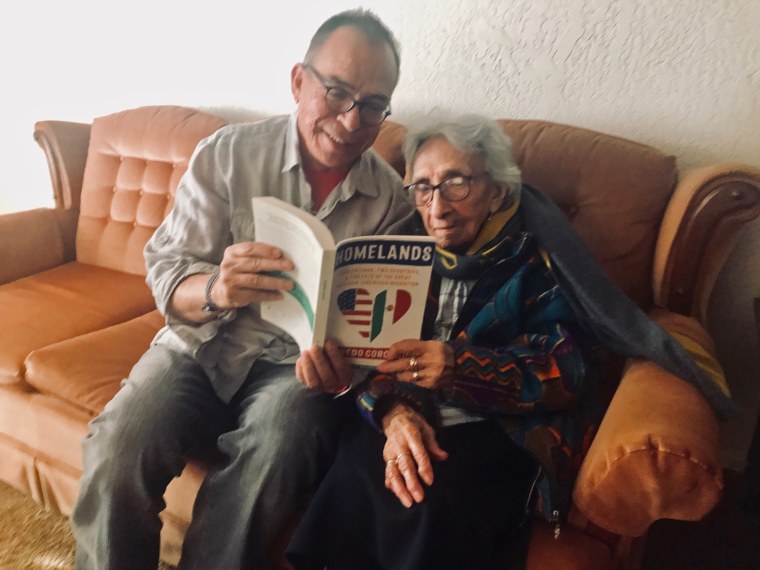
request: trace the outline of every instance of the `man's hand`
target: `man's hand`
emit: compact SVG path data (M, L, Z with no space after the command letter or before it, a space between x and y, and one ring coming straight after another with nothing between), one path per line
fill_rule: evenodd
M293 270L293 263L282 256L282 252L277 248L261 242L240 242L226 248L220 267L219 277L213 287L211 293L212 301L222 309L239 308L253 302L269 301L281 298L282 292L290 290L294 283L289 279L265 274L271 272Z
M408 508L415 502L420 503L424 498L424 490L420 479L428 486L432 485L434 478L431 460L445 460L449 455L438 445L433 429L421 414L405 404L399 402L387 412L383 419L383 430L387 439L383 452L383 456L386 462L385 477L385 486L395 494L404 506Z
M296 377L301 383L310 388L333 394L342 392L350 387L353 374L352 367L344 357L337 343L329 338L325 343L324 350L316 346L302 352L296 363Z
M240 242L226 248L220 267L219 275L211 290L211 298L215 305L222 309L240 308L250 303L281 298L282 292L292 289L293 283L288 279L268 275L264 272L289 271L293 269L293 263L284 257L278 248L259 242ZM183 280L175 289L169 303L169 310L174 314L186 320L197 322L205 322L215 318L215 314L202 311L205 300L205 290L210 274L194 274Z

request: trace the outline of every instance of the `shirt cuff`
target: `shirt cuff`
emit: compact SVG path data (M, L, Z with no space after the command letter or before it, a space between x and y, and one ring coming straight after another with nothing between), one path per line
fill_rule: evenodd
M339 391L338 393L334 394L334 399L341 397L349 393L354 387L359 385L366 380L367 377L371 370L362 368L354 367L353 372L352 379L350 383Z
M382 420L385 413L388 409L388 404L394 400L405 403L423 414L426 407L426 397L429 392L412 384L404 382L397 382L393 377L379 373L369 381L357 396L357 404L361 416L373 427L382 434Z

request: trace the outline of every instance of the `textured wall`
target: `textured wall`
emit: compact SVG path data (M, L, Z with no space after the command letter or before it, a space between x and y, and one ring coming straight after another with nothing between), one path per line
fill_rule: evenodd
M710 0L621 0L555 1L515 0L508 2L499 1L407 3L401 6L398 29L404 48L403 81L397 97L399 110L420 112L432 108L462 111L477 110L502 116L544 118L581 125L645 141L679 157L682 167L730 158L760 165L760 41L758 37L760 3L754 0L717 2Z
M396 33L402 45L402 78L394 100L394 116L402 120L434 111L478 111L500 117L540 118L580 125L647 142L677 156L682 168L730 159L760 165L760 3L756 0L441 0L365 0L364 5L376 11ZM216 2L135 0L115 13L104 0L42 1L19 7L12 17L0 18L0 68L5 86L0 113L5 135L0 142L0 212L51 203L40 153L29 140L34 120L53 118L88 121L95 116L142 104L172 103L219 108L252 109L264 112L288 112L292 107L288 82L289 67L301 57L317 23L334 12L356 4L343 0L266 3L220 0Z
M402 45L402 77L393 102L394 118L404 121L422 113L478 111L496 117L549 119L599 130L648 143L677 156L681 168L731 160L760 165L760 0L363 0L363 5L376 11L396 33ZM80 121L133 106L167 103L206 107L238 120L254 111L273 113L290 112L289 70L299 60L316 25L331 14L356 5L354 1L334 0L287 2L164 0L133 0L128 4L102 0L42 1L16 5L12 15L0 16L0 70L4 87L0 109L0 212L52 205L45 163L31 136L34 121L47 118ZM718 286L712 321L732 381L746 400L756 399L736 425L750 426L757 403L757 357L746 366L746 355L757 348L748 308L752 296L760 295L760 242L760 224L745 232L745 242L733 257ZM732 443L729 464L739 464L747 431L738 436L726 435Z

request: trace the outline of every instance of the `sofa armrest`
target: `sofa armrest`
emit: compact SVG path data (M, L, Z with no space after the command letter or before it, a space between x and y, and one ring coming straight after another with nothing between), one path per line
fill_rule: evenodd
M79 209L79 199L81 191L85 164L88 151L91 124L60 121L42 121L35 124L34 139L44 151L47 159L56 207L66 209Z
M575 505L589 520L608 531L625 536L641 536L657 519L700 520L719 502L723 486L718 450L718 426L716 417L705 400L695 388L648 361L634 361L628 367L581 468L573 495Z
M3 262L0 266L0 285L62 264L73 260L75 256L75 236L78 211L73 210L55 209L36 209L20 212L0 215L0 249L3 253Z
M712 289L724 262L735 245L743 225L760 214L760 170L747 165L737 164L724 164L687 171L681 178L672 196L661 225L655 255L653 271L654 303L679 313L697 318L701 323L706 324L707 306Z
M719 422L707 401L696 388L649 361L633 360L628 363L622 379L581 467L574 492L575 506L590 520L607 531L626 536L640 536L657 519L700 520L719 502L723 487L722 472L719 455ZM714 360L712 342L708 334L695 319L657 309L651 317L692 349L698 346L704 360Z

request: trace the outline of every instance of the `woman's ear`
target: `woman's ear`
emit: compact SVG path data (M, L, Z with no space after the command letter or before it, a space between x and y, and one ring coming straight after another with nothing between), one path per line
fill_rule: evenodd
M505 183L499 182L494 182L492 199L489 208L491 215L502 209L507 199L509 192L509 188Z

